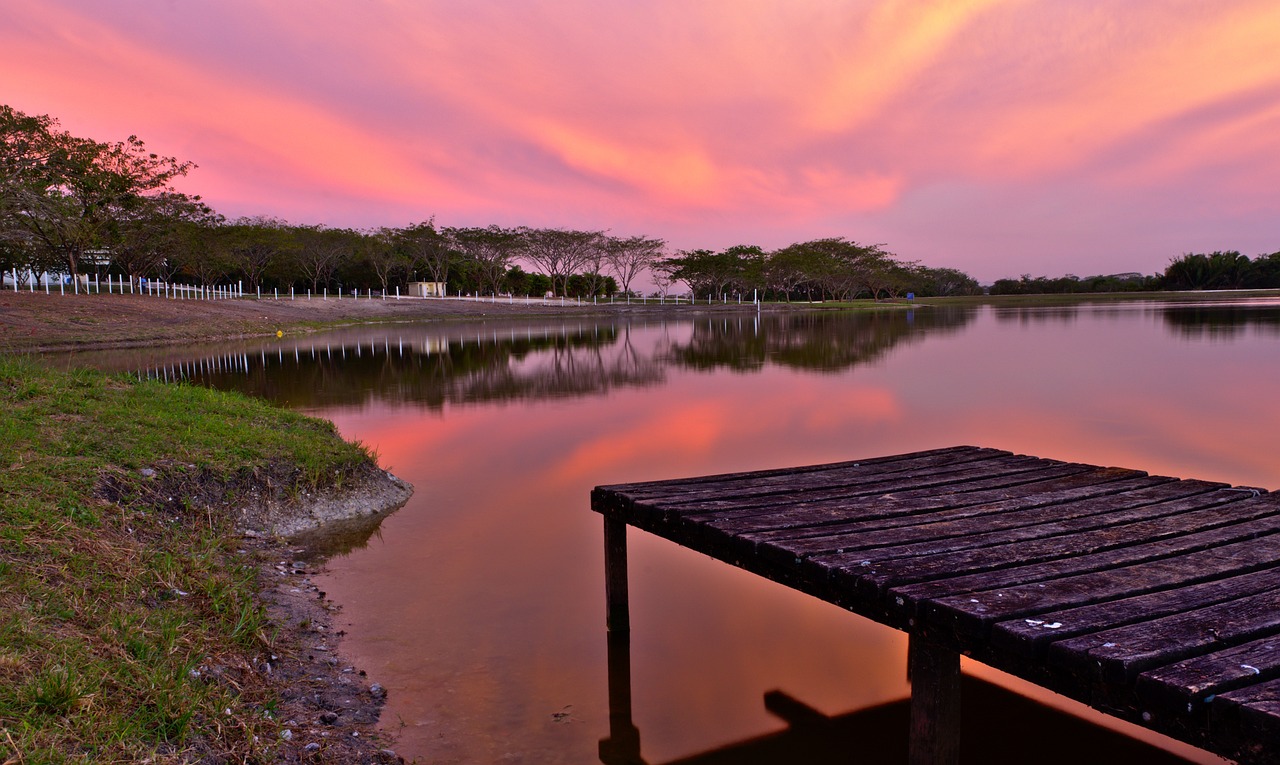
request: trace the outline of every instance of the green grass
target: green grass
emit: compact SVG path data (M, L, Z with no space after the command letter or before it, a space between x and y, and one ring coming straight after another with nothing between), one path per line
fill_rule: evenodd
M331 424L270 407L258 401L199 388L129 380L88 371L52 372L24 359L0 358L0 762L36 763L250 761L269 759L278 723L267 713L277 701L252 668L269 649L266 618L258 598L257 568L240 550L233 521L242 508L265 497L284 499L352 480L371 465L372 454L339 438Z

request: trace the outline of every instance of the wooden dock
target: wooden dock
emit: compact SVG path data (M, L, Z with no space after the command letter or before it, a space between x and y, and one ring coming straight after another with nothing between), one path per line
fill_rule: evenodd
M1068 463L976 447L957 447L826 465L600 487L592 492L592 508L604 516L610 630L628 629L625 528L634 526L909 633L913 697L912 762L953 762L961 653L1123 719L1246 764L1280 761L1280 495L1212 482L1152 476L1137 470Z

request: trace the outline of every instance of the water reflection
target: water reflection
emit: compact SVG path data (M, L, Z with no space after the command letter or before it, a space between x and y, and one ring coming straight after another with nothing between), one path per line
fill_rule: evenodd
M720 368L743 372L761 370L767 363L802 370L828 372L838 372L879 360L902 342L961 331L977 314L974 309L930 309L925 311L879 312L856 315L830 313L800 314L751 319L717 318L694 323L692 337L686 342L673 344L668 355L675 364L705 371Z
M886 359L893 350L928 338L961 333L982 311L975 308L930 308L874 313L742 314L687 321L623 323L404 325L356 328L314 336L207 345L196 351L163 347L52 355L54 363L132 372L142 377L187 382L254 395L284 405L309 409L364 406L372 401L410 403L437 410L449 405L607 395L617 389L662 386L671 367L703 371L758 372L769 366L834 374ZM1232 339L1252 331L1268 337L1280 336L1280 303L1257 301L1250 303L1113 303L1039 307L998 307L990 310L997 323L1025 327L1073 324L1080 316L1118 320L1138 314L1159 316L1169 333L1180 338ZM643 345L635 342L636 333L648 336Z
M1272 488L1280 487L1280 408L1258 404L1276 399L1280 362L1270 324L1253 307L1226 323L1249 331L1208 333L1222 314L1171 313L1167 305L1135 302L1057 311L905 311L874 315L739 315L687 321L380 326L299 338L66 356L59 360L243 390L332 419L343 434L376 447L385 465L418 488L413 498L372 537L356 536L352 553L333 560L322 587L343 605L344 648L391 692L384 718L403 754L437 763L524 762L577 764L599 762L599 743L610 736L599 517L587 505L594 485L838 461L969 443L1060 459ZM899 746L893 705L905 695L905 640L900 633L639 532L631 540L633 629L628 650L635 727L647 762L728 761L783 729L772 711L788 710L786 729L828 730L847 718L859 740L845 750L874 762L880 747ZM1025 762L1069 749L1083 732L1019 720L1008 725L1008 752L978 761ZM997 724L1015 713L1016 701L981 706L970 692L964 705ZM1076 751L1079 761L1127 761L1102 743ZM976 663L966 673L992 678ZM766 694L781 687L794 699Z
M1280 336L1280 307L1273 306L1217 305L1170 306L1163 311L1163 319L1170 332L1186 338L1196 338L1231 339L1251 331L1270 337Z
M992 314L998 322L1029 327L1048 324L1071 324L1083 316L1120 319L1139 314L1158 316L1164 326L1172 336L1187 338L1231 339L1253 330L1267 336L1280 336L1280 298L1213 299L1209 300L1188 298L1177 301L1154 301L1084 302L1065 305L1033 306L997 306L992 308Z
M833 373L880 360L902 343L961 330L977 313L971 308L851 314L736 315L696 321L536 325L495 324L351 329L319 336L218 345L196 354L157 349L68 354L64 362L132 372L144 378L187 382L242 392L285 405L309 409L362 406L374 400L420 405L437 410L449 404L476 404L605 395L617 389L661 386L670 366L703 370L759 371L767 365ZM647 336L644 344L635 343L637 333Z

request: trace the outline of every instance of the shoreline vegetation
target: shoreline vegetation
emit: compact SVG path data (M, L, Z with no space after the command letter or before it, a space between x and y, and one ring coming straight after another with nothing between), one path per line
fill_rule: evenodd
M373 513L372 523L406 500L412 489L377 467L375 453L340 438L332 424L230 393L132 380L87 370L53 371L30 359L0 356L0 636L0 763L398 762L374 731L384 693L335 656L329 604L309 579L315 564L305 561L305 549L279 537L336 518Z

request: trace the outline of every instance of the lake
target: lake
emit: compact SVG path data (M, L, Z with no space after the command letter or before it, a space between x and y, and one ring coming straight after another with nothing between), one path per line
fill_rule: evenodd
M246 392L332 420L344 435L374 447L385 467L416 486L415 496L373 536L333 559L318 585L341 605L345 653L390 691L382 726L397 733L399 753L433 763L600 763L600 742L610 735L601 520L588 506L595 485L846 460L966 444L1053 458L1280 489L1280 405L1280 301L1206 301L1199 303L1121 302L1038 308L915 309L867 313L716 314L699 318L382 326L276 340L78 356L79 361ZM904 729L906 639L900 633L635 530L630 536L632 712L645 762L761 762L764 739L787 726L764 706L765 692L776 690L821 715L842 716L857 733L858 762L896 761ZM1106 726L1134 730L975 663L965 663L966 673L1039 700L1029 705L993 689L980 689L966 711L987 762L1023 762L1033 746L1039 761L1123 761ZM1198 763L1218 759L1148 733L1145 739Z

